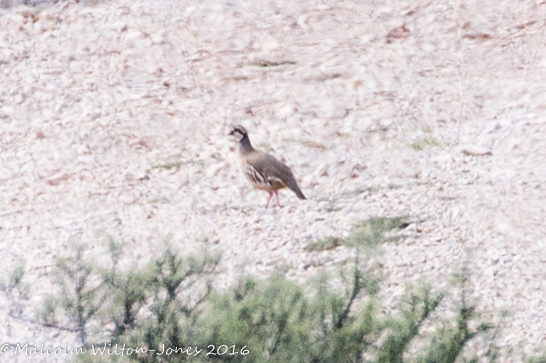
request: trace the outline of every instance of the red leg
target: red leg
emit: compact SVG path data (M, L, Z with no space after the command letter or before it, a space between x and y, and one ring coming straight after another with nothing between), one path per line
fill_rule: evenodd
M267 202L265 206L265 208L267 208L271 198L273 194L271 193L269 193L269 197Z
M278 191L275 191L276 200L278 208L279 207L281 207L281 204L280 206L279 200Z

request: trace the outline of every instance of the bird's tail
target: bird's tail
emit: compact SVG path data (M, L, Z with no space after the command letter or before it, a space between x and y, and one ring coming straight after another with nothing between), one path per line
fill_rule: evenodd
M286 186L295 193L298 198L302 200L306 200L307 199L300 189L296 181L294 180L292 180L288 183L286 183Z

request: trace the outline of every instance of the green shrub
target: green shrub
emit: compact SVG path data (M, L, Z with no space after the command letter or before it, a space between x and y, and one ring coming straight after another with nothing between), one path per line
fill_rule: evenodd
M501 325L482 320L473 301L469 269L463 268L457 276L459 288L454 292L440 291L425 283L408 289L395 313L386 314L379 297L380 271L357 260L354 264L340 269L338 277L322 273L313 282L302 286L278 274L262 281L244 277L235 286L221 291L212 287L219 258L204 254L200 257L183 257L169 245L161 254L143 267L120 268L121 246L111 239L109 245L110 260L103 266L87 255L84 247L76 248L73 257L59 260L57 264L57 288L44 302L37 319L26 318L21 312L9 314L27 322L74 333L88 353L74 358L81 362L208 362L218 360L229 362L372 362L376 363L494 361L500 356L494 342ZM356 245L373 246L385 238L384 233L400 225L401 220L379 219L367 220L351 238L367 241ZM10 299L17 297L12 292L23 286L24 269L17 267L1 288ZM115 355L123 346L143 351ZM534 363L544 362L544 357L535 357L527 361ZM476 340L479 336L482 344L479 355ZM102 354L92 355L100 349L109 351ZM178 349L167 356L165 349ZM484 354L483 344L490 346Z
M227 345L247 346L251 353L244 357L238 356L223 357L225 361L258 362L312 362L357 361L364 351L370 346L375 330L377 280L370 274L365 275L356 267L352 273L352 281L345 295L331 291L326 275L316 283L313 293L306 293L302 287L278 275L263 281L248 279L241 282L226 293L217 294L212 300L211 309L205 319L206 324L212 333L210 340L211 344L228 340ZM363 307L355 310L354 305L357 300L366 296L366 302Z

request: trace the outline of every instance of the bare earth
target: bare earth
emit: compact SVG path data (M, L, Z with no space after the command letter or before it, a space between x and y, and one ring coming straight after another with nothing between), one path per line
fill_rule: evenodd
M426 278L445 288L455 267L468 257L476 268L476 294L482 309L496 315L502 308L511 311L499 340L505 362L518 361L546 343L546 114L546 1L413 0L405 1L218 1L120 0L101 3L60 2L41 9L23 6L0 9L0 247L4 276L23 257L33 292L24 312L31 317L51 287L54 259L70 254L73 243L88 243L100 258L108 234L125 243L125 264L144 263L169 240L183 251L222 251L223 259L220 286L227 286L244 271L264 278L280 267L288 269L288 277L303 281L321 270L342 265L349 260L352 252L342 247L324 252L307 252L304 247L322 237L347 234L353 225L370 216L409 216L418 223L407 228L408 239L385 245L383 297L393 310L407 283ZM243 123L256 147L270 152L290 165L309 201L301 202L291 192L281 192L282 208L263 209L268 194L250 189L234 166L234 141L225 136L228 124ZM0 342L74 346L74 336L8 318L9 302L0 297ZM66 357L32 357L32 361L65 361ZM7 360L27 362L29 357L17 356Z

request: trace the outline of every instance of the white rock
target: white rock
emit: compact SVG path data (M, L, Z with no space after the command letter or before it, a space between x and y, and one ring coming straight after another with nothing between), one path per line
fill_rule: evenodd
M129 40L136 40L140 38L143 38L144 34L140 31L136 29L129 29L125 34L125 38Z
M265 52L270 53L279 49L280 45L280 44L277 39L269 36L267 37L261 41L261 49Z
M164 37L162 35L158 34L152 34L151 37L153 44L163 44L165 41Z

